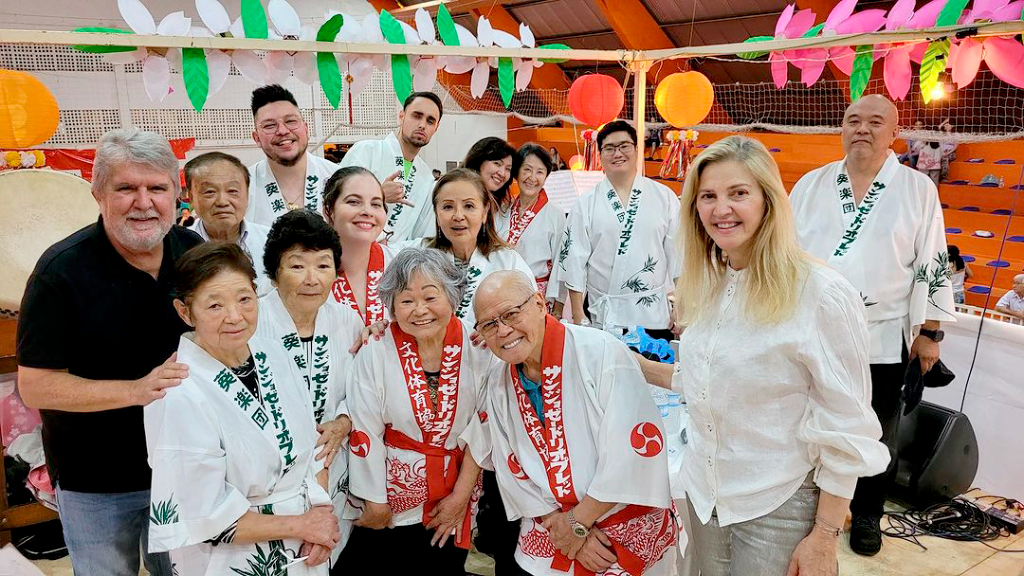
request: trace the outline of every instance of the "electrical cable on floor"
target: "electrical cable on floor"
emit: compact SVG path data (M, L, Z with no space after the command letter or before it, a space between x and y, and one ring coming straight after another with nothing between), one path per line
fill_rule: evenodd
M923 509L909 509L903 512L885 512L882 533L887 536L912 542L923 549L928 550L919 540L919 536L932 536L956 541L979 542L999 552L1024 553L1024 550L1003 550L987 543L1011 533L991 523L989 516L974 503L959 497L947 502L933 505Z

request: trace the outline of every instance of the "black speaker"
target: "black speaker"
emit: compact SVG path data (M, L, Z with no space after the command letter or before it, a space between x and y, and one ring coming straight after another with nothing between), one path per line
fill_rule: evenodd
M974 481L978 466L978 447L976 435L967 416L960 412L922 401L910 414L903 416L899 424L897 444L899 459L894 492L911 504L925 506L953 498L967 491Z

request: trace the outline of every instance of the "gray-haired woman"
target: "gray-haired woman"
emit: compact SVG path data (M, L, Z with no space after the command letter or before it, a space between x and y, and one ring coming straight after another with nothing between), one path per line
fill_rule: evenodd
M387 558L390 572L411 573L428 566L438 574L463 574L478 493L479 459L487 448L481 423L486 417L482 411L482 374L491 357L488 351L471 346L469 331L454 314L455 304L461 301L466 283L464 274L442 253L433 249L408 248L399 253L383 275L380 289L393 321L382 339L363 345L354 361L347 384L349 412L354 426L350 436L350 496L361 500L362 513L356 522L348 545L336 567L350 566L366 558Z

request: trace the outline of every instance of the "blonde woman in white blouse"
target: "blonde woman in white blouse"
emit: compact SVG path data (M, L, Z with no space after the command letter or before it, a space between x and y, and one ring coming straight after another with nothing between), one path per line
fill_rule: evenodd
M686 328L680 339L678 363L673 367L644 362L650 381L682 392L691 418L682 472L693 533L695 559L703 576L775 575L830 576L837 574L836 545L858 477L883 472L890 456L879 440L882 430L871 408L867 332L861 296L842 276L805 254L797 245L791 210L776 165L760 141L734 135L715 143L696 158L682 187L680 229L684 268L676 289L676 311Z

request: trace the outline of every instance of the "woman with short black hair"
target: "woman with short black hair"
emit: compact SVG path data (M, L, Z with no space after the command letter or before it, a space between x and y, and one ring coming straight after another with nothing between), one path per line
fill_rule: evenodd
M318 476L330 494L339 518L344 512L347 496L344 486L347 480L346 441L352 424L348 416L342 378L352 359L350 349L359 339L364 323L351 308L340 306L329 299L343 251L337 233L317 213L304 209L287 212L276 220L270 230L264 253L264 264L275 289L259 300L263 319L258 333L286 355L302 375L302 381L296 383L309 398L309 409L314 418L318 437L316 460L320 468ZM341 525L342 538L334 556L344 547L351 524L343 521Z
M566 221L565 213L555 204L549 202L543 186L554 165L544 148L534 143L526 143L516 153L513 163L513 173L519 188L519 195L512 201L509 211L496 215L496 226L501 237L520 254L530 267L540 292L547 299L550 310L559 318L568 292L557 279L557 270L553 263L559 253Z
M176 360L189 366L189 373L179 386L168 388L166 397L143 408L150 467L153 471L149 542L151 551L171 550L178 573L215 576L231 573L256 573L324 576L329 571L326 562L341 536L328 494L314 476L322 466L313 460L317 437L308 394L300 384L301 376L282 349L256 335L258 314L253 267L246 253L234 243L207 243L188 250L176 264L176 311L193 330L181 337Z

